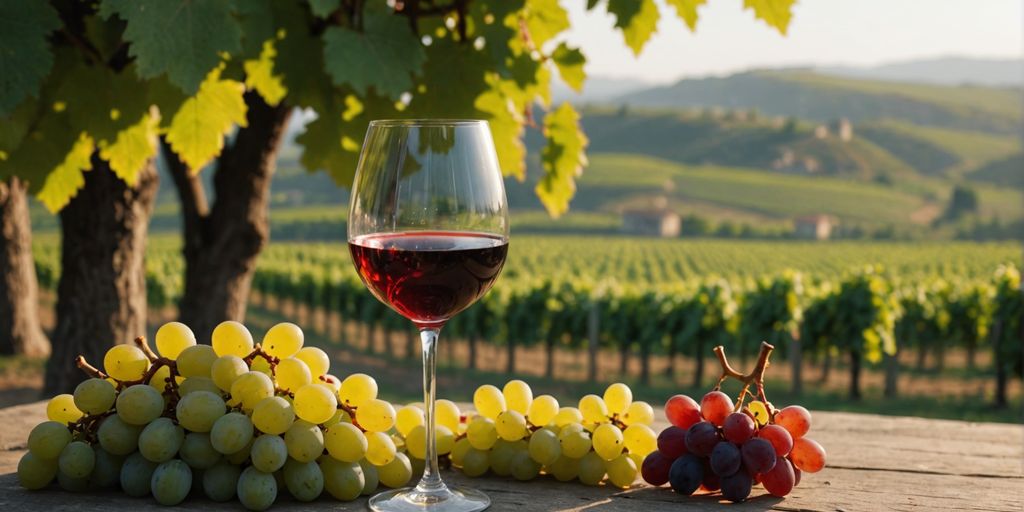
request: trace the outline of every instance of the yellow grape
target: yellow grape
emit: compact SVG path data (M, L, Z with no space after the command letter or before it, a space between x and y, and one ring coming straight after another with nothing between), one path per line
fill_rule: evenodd
M335 413L338 404L335 395L329 389L318 385L310 384L296 390L293 402L294 411L298 417L313 424L319 424L328 421Z
M624 488L630 487L635 480L637 475L637 466L633 459L627 455L623 454L609 461L605 465L606 471L610 482L617 487Z
M73 395L69 394L60 394L53 397L47 404L47 417L49 420L64 424L71 423L78 421L84 414L75 404Z
M510 380L504 387L502 391L508 409L514 411L518 412L523 415L527 414L529 406L533 399L533 394L532 390L528 384L521 380Z
M630 404L622 418L622 421L626 426L635 424L652 425L654 422L654 410L647 402L638 401Z
M329 426L339 422L352 423L351 417L349 415L345 410L341 409L337 409L336 411L328 421L323 424Z
M589 452L579 459L578 477L580 481L586 485L597 485L603 480L606 473L604 460L594 452Z
M412 476L412 466L408 457L403 453L397 453L385 464L374 464L378 470L379 483L391 488L399 488L404 486L408 483ZM366 458L372 463L369 457Z
M242 408L246 410L252 410L261 399L268 397L273 396L274 392L273 381L264 373L253 371L240 375L232 384L230 393L232 398L228 405L236 405L241 404Z
M588 394L581 398L578 405L579 410L583 416L583 421L591 423L601 423L607 421L609 412L607 406L602 398L593 394Z
M313 379L313 383L323 385L331 389L333 393L338 394L340 390L341 382L336 376L328 374L321 376L324 378L317 378Z
M750 401L746 407L753 417L758 426L764 426L769 422L770 418L766 405L760 401Z
M126 423L133 425L145 425L160 416L163 411L165 404L163 396L153 388L147 385L134 385L124 389L119 393L115 402L118 416Z
M261 399L256 405L253 410L252 417L252 422L257 429L266 434L277 435L283 434L291 426L295 419L295 414L291 404L282 397L274 396Z
M365 402L376 399L378 392L378 387L376 381L368 375L360 373L356 373L347 377L341 382L338 395L341 401L350 406L359 407Z
M576 407L561 407L553 420L556 426L562 427L574 423L582 423L584 419L582 413Z
M219 324L214 330L211 337L211 345L218 356L233 355L244 358L253 352L254 344L252 336L245 326L238 322L234 321L226 321Z
M590 451L592 447L591 435L578 423L570 423L561 429L558 435L558 438L561 446L562 454L574 459L578 459Z
M414 428L405 439L405 446L407 451L412 457L420 459L425 459L426 455L426 427L422 425Z
M219 389L226 392L231 390L231 386L238 377L248 372L249 369L244 360L238 356L230 355L226 355L218 358L211 364L211 377Z
M162 366L152 373L153 374L148 383L152 387L161 393L166 390L170 376L170 367L166 366ZM184 379L177 377L176 382L180 384Z
M649 426L642 424L634 424L627 427L623 432L623 442L625 447L629 452L645 456L657 449L657 435Z
M213 348L207 345L194 345L183 350L177 357L177 370L180 375L185 378L196 376L210 377L212 365L217 359L217 355Z
M390 436L381 432L366 432L367 446L366 459L371 463L379 467L386 465L395 459L396 455L396 447Z
M303 331L296 324L285 322L274 325L265 335L262 344L263 349L270 355L282 359L292 357L303 347L304 339Z
M632 391L628 386L622 383L614 383L607 388L603 395L603 399L607 406L609 413L619 415L623 414L632 402Z
M507 441L517 441L525 437L528 433L526 420L522 414L517 411L509 410L499 414L495 424L496 431L501 438Z
M621 430L613 424L605 423L597 426L592 435L592 441L594 450L604 461L609 461L617 457L622 453L623 447L623 435Z
M417 426L424 425L425 421L424 411L412 405L407 405L397 410L396 417L395 427L402 436L407 436L410 431Z
M462 467L465 455L473 448L467 438L462 438L454 443L451 452L450 459L453 465L457 467Z
M94 378L90 378L78 384L74 391L74 403L78 410L82 411L88 414L95 415L103 413L109 410L114 404L117 394L114 386L104 379Z
M275 378L280 388L286 390L294 391L312 382L311 372L305 363L295 358L285 358L280 361L276 367Z
M456 404L449 400L443 399L435 400L435 424L445 426L453 432L459 432L461 412Z
M340 461L349 462L358 462L365 456L368 448L368 442L366 437L360 429L350 423L341 422L330 425L324 435L324 444L330 456Z
M478 387L474 394L473 400L474 406L479 413L484 416L492 419L496 419L500 413L506 410L506 403L503 393L497 387L488 384Z
M265 374L269 376L273 377L273 372L271 371L270 364L267 360L261 357L256 357L258 358L253 359L249 369L252 371L257 371Z
M316 347L304 347L297 352L293 357L305 362L310 370L313 379L318 381L319 376L327 374L330 366L330 359L324 351Z
M193 432L210 432L215 422L226 413L226 405L224 401L219 395L206 391L197 391L181 397L176 406L176 416L181 426Z
M362 403L359 407L356 415L359 425L366 430L374 432L386 432L394 426L396 413L392 405L386 401L378 399L373 399Z
M301 462L310 462L315 460L323 454L325 446L323 434L318 426L309 422L301 420L296 420L286 432L284 437L287 449L290 457Z
M557 434L552 430L547 428L543 428L536 431L530 436L529 443L529 454L532 459L538 463L545 465L553 464L562 454L561 446Z
M473 448L486 451L492 448L497 440L498 436L494 421L484 416L476 415L469 423L466 434L469 441Z
M559 411L559 403L552 395L541 395L533 400L528 409L527 417L531 424L538 426L545 426L552 422L555 418Z
M149 367L150 363L145 354L137 347L130 345L121 344L110 348L105 354L103 364L107 374L119 381L130 381L140 379Z
M179 395L183 396L196 391L208 391L217 395L221 395L221 391L216 385L211 378L205 377L200 377L196 376L185 379L179 384Z
M161 356L171 359L176 359L180 353L188 347L196 345L196 339L194 334L188 326L179 322L169 322L160 327L156 333L155 342L158 351Z

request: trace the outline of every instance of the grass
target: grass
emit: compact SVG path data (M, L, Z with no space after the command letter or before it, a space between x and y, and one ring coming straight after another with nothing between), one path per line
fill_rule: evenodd
M912 123L894 120L884 120L876 125L932 144L957 156L968 164L975 166L1013 154L1021 149L1020 141L1016 136L987 134L982 132L958 130L918 125Z

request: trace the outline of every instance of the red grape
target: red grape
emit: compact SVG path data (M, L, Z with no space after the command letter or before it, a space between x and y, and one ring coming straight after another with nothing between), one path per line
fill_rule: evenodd
M684 430L690 428L693 424L702 420L700 407L695 400L688 396L684 395L675 395L668 400L665 405L665 413L666 417L671 424Z
M657 442L657 448L664 456L672 460L688 453L685 442L687 430L676 426L669 426L658 435Z
M775 464L777 455L771 443L765 439L757 438L752 438L742 445L741 449L743 465L752 473L763 473L771 470Z
M723 433L725 438L730 441L737 444L741 444L752 437L755 431L755 424L753 419L745 413L735 412L727 416L723 424Z
M789 454L793 447L793 439L790 433L784 428L775 424L763 426L758 433L758 437L768 440L773 446L777 455L783 457Z
M793 468L794 473L795 477L794 482L794 487L799 485L799 484L801 480L802 471L794 465L793 466L792 461L790 461L790 463Z
M809 411L803 407L798 405L792 405L784 408L777 412L774 418L774 422L787 430L794 439L800 438L806 434L810 428L811 420L811 416Z
M761 475L761 482L766 490L774 496L783 497L789 494L795 485L795 474L792 465L786 458L779 456L774 467L769 471Z
M710 457L710 469L716 474L720 476L725 476L730 475L738 471L741 463L741 457L740 450L737 446L730 442L720 442L714 448Z
M743 502L750 494L752 486L752 479L746 471L738 471L732 475L721 478L721 490L724 498L734 502Z
M688 431L685 438L686 447L689 453L702 457L706 457L710 455L715 446L721 440L718 434L716 427L707 421L702 421L693 425Z
M734 409L732 400L724 393L720 391L713 391L706 394L701 401L701 413L704 418L716 426L722 426L726 418Z
M790 455L794 465L801 470L806 472L813 473L820 471L825 466L826 453L823 447L819 443L808 438L799 438L794 441L794 445Z
M669 478L669 472L674 459L665 456L657 451L654 451L645 458L641 466L641 473L644 480L648 483L655 486L661 486L668 482Z

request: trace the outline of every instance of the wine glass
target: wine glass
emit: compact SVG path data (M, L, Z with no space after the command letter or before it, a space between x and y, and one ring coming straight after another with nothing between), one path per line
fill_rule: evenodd
M490 130L486 120L372 120L367 131L355 177L348 221L348 240L353 262L362 280L373 295L416 325L420 332L424 367L423 377L426 432L426 462L423 475L417 486L375 494L368 503L376 511L463 512L483 510L491 504L484 493L466 488L445 486L438 471L435 432L435 359L438 334L446 321L478 300L496 281L507 255L509 231L507 201Z

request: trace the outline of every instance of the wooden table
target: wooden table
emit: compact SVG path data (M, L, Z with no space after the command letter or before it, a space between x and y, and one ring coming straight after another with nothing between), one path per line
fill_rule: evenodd
M444 472L445 480L478 487L492 497L494 511L552 510L639 511L645 512L674 511L684 508L705 510L863 511L868 510L941 511L954 510L1021 512L1024 508L1024 427L1019 425L974 423L840 413L815 412L811 436L823 444L829 453L828 468L816 474L805 474L800 486L786 499L774 498L757 489L752 499L738 506L719 505L715 496L681 497L665 488L652 488L638 482L632 489L626 490L561 483L546 477L526 483L496 477L469 479L456 472ZM107 511L159 509L152 499L134 499L113 491L93 494L71 494L54 487L46 491L28 492L19 487L14 472L26 445L27 432L46 417L43 402L0 409L0 505L6 511ZM315 504L301 504L284 497L271 510L365 510L365 499L344 504L324 497ZM210 511L243 510L239 503L217 504L196 496L181 504L181 509Z

